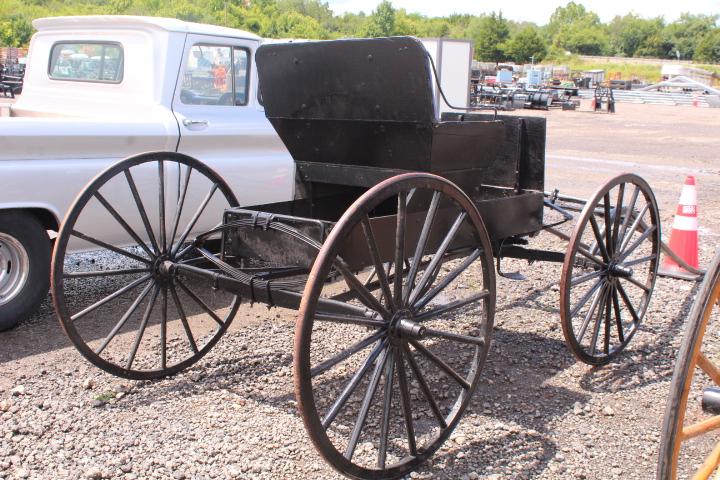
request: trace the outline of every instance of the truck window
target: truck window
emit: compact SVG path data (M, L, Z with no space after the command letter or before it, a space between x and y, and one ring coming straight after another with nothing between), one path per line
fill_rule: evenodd
M247 104L249 70L248 49L237 47L200 44L191 47L184 71L180 97L182 103L190 105L208 105L239 106Z
M113 42L57 42L52 47L49 61L48 74L51 79L58 80L109 83L120 83L123 78L123 48L119 43Z

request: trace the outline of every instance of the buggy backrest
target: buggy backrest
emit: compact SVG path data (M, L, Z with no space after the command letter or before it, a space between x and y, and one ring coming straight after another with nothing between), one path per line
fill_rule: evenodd
M328 120L396 121L428 124L435 121L429 65L425 48L419 40L410 37L383 38L270 44L262 46L257 53L257 60L267 118L294 118Z
M257 49L256 58L265 113L283 140L296 161L357 165L386 168L417 170L429 170L433 127L436 122L428 57L421 41L410 37L392 37L386 38L267 44Z

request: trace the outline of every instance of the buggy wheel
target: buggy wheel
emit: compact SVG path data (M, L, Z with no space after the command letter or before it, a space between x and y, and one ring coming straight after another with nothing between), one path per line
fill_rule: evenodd
M691 310L675 366L662 427L657 478L663 480L690 478L707 479L715 472L720 462L720 444L717 437L717 429L720 425L720 416L712 416L703 412L699 401L703 394L703 389L710 385L716 388L720 386L719 350L713 339L704 344L704 336L715 337L720 326L720 253L719 249L705 278ZM712 408L717 415L719 405L715 404Z
M649 185L641 178L632 174L623 174L612 179L598 190L584 207L570 239L563 266L560 284L560 302L561 322L567 345L577 358L588 364L599 365L607 363L625 348L636 332L645 314L656 280L660 250L660 228L657 204Z
M58 235L52 261L51 288L56 311L62 327L79 352L94 365L114 375L131 379L152 379L172 374L189 366L205 355L226 331L239 305L239 298L182 275L169 275L159 266L165 261L196 263L203 258L201 254L216 255L219 234L213 233L197 237L195 232L212 230L221 220L221 213L225 208L237 206L238 202L227 184L211 169L191 157L171 152L153 152L130 157L108 168L93 179L79 195L68 212Z
M349 477L364 479L396 478L408 473L430 457L447 439L463 415L477 384L489 348L495 307L495 285L491 245L484 225L472 201L451 182L430 174L412 173L390 178L367 191L342 216L323 245L314 264L302 298L296 331L294 374L296 397L307 431L320 454L336 469Z

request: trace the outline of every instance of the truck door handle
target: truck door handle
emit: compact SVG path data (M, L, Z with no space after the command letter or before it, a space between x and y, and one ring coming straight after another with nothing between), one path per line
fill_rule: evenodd
M208 126L208 121L206 120L193 120L185 118L182 122L184 126L189 127L200 127L204 126L204 127Z

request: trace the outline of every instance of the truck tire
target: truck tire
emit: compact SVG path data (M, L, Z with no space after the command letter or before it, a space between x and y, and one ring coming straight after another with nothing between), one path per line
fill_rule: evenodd
M8 330L30 316L46 297L49 288L50 242L44 227L34 216L18 211L0 211L0 331Z

